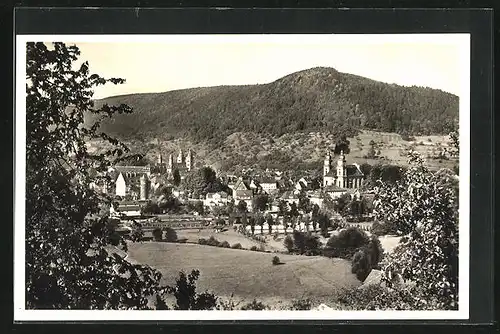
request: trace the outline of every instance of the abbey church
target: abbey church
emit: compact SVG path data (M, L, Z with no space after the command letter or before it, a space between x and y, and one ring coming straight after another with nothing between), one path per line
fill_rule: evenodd
M341 151L339 158L334 166L332 162L332 158L329 151L327 153L324 161L323 174L323 187L327 187L331 186L341 188L357 188L361 187L364 178L364 174L361 170L359 165L355 163L351 164L346 164L345 156L343 151Z
M163 158L160 152L158 156L158 160L153 170L157 173L163 173L167 174L169 178L172 176L175 170L178 170L182 179L189 172L194 168L194 162L192 150L188 150L187 154L185 154L181 148L175 160L174 159L172 154L169 155L167 163L163 162Z

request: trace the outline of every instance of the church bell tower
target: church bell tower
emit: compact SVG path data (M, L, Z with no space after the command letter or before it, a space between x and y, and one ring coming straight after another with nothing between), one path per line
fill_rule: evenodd
M345 156L343 150L342 150L340 154L340 156L337 162L337 186L343 188L347 187L347 173Z

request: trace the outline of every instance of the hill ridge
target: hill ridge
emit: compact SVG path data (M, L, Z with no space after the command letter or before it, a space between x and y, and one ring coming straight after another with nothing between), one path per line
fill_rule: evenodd
M185 137L195 141L219 145L233 132L253 132L276 136L294 132L319 131L351 136L361 129L414 135L447 134L455 127L458 117L458 97L450 93L426 87L409 87L385 83L364 77L341 72L331 67L314 67L286 75L270 83L251 85L227 85L181 89L157 93L126 94L96 100L96 105L126 103L134 109L134 114L119 115L103 123L102 130L123 140L133 139L146 141L152 138Z

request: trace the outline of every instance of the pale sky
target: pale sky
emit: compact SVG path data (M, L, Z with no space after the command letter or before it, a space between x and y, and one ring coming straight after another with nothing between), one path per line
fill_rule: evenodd
M160 92L186 88L225 85L239 85L268 83L294 72L318 66L335 68L339 71L358 75L380 81L408 86L414 85L435 88L459 95L464 78L464 52L468 52L468 35L448 35L250 35L202 35L182 36L178 35L137 37L121 35L108 38L80 37L65 42L77 45L81 51L80 59L89 62L91 72L107 77L120 77L127 80L123 85L106 85L96 89L95 98L132 93Z

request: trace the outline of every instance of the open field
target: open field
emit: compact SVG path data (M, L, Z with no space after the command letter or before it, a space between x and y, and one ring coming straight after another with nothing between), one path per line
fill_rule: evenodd
M314 304L331 301L342 288L356 287L361 284L351 272L351 262L340 259L330 259L322 257L311 257L279 254L282 265L272 265L271 261L274 254L241 250L226 249L222 248L189 244L160 243L156 242L147 242L143 243L130 243L128 252L131 260L150 265L163 273L162 283L172 284L180 271L190 272L193 268L200 270L200 278L198 282L199 291L208 290L223 298L229 298L233 293L235 301L249 302L255 298L268 304L279 308L279 304L290 303L293 299L310 298Z
M405 141L399 134L364 130L353 138L349 138L351 151L348 156L353 162L374 164L379 163L387 163L405 166L407 165L407 158L406 153L411 147L416 151L422 154L431 168L452 168L457 161L449 160L443 160L427 158L430 156L434 156L443 149L450 147L451 142L448 136L415 136L415 141ZM376 150L380 150L380 156L383 159L368 159L363 157L369 152L371 141L375 142L375 146Z
M197 229L186 229L176 230L179 239L186 238L188 242L197 243L199 238L203 238L208 239L212 236L221 242L226 241L232 246L237 243L241 244L243 248L249 249L253 246L259 247L260 243L244 236L233 230L229 226L230 230L223 232L215 233L213 229L203 229L200 231Z

